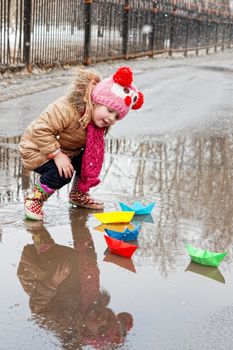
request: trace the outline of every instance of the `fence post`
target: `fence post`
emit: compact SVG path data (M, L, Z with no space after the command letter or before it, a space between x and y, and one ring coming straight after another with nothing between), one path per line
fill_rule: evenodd
M186 24L186 30L185 43L185 47L184 56L187 57L188 47L189 31L190 21L192 21L192 19L191 14L188 14L186 18L187 23Z
M151 11L151 16L152 30L150 31L149 38L149 50L151 51L151 55L153 58L154 50L154 45L155 29L156 19L156 15L159 9L158 10L157 4L157 0L153 0L153 7Z
M219 25L218 22L218 17L216 16L214 23L215 21L215 44L214 51L217 52L218 40L218 28L219 30L218 25Z
M222 48L221 48L223 52L224 50L225 42L225 38L226 26L226 22L225 21L221 24L223 25L222 40Z
M200 16L200 14L197 19L197 26L198 24L197 31L197 41L196 52L196 56L200 55L199 54L200 39L201 27L202 20Z
M229 14L228 21L228 48L231 48L232 34L232 16L233 15Z
M122 51L124 58L124 59L128 59L128 47L129 29L129 13L130 7L129 0L125 0L125 2L123 10L123 20L122 37Z
M172 56L172 52L174 39L174 32L175 30L174 25L176 13L176 8L177 10L176 6L174 6L171 14L171 20L170 37L169 54L169 56Z
M229 23L229 32L228 36L229 34L229 39L228 48L231 48L232 40L233 25L232 21L232 17L230 14Z
M83 65L90 65L91 61L91 9L92 1L94 0L84 0L84 52Z
M209 23L208 12L206 15L206 27L207 25L206 32L207 44L206 51L207 56L209 53L209 36L210 36L209 32L210 28Z
M24 8L23 27L23 61L26 65L28 70L31 71L30 58L31 38L31 4L32 0L26 0L28 1L24 1Z

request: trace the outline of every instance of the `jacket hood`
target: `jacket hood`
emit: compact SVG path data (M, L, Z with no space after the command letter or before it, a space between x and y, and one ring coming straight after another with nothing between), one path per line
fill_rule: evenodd
M91 91L94 86L98 83L100 82L101 78L94 70L88 70L81 68L79 68L76 73L75 78L70 91L68 94L68 99L73 108L75 108L79 112L81 116L83 115L86 109L86 104L92 105L91 98Z

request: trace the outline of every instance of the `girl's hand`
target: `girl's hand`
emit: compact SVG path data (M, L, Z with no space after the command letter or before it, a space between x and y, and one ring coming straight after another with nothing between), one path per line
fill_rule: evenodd
M47 284L51 287L57 289L60 284L67 278L71 271L71 266L69 262L63 262L63 263L58 265L56 270Z
M66 262L64 262L64 263L60 265L60 264L58 265L56 270L53 275L51 279L51 283L56 289L69 275L71 270L71 266L70 263Z
M70 158L66 155L60 151L54 158L54 161L56 165L60 176L62 177L64 173L64 177L66 178L70 177L71 179L74 171L74 170L73 166L72 166Z

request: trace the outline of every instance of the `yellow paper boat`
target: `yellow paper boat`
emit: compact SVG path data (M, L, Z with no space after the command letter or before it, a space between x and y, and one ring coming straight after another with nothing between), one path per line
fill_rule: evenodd
M124 211L120 212L114 212L96 213L92 214L100 221L104 224L115 223L129 223L133 217L135 212L128 212Z
M114 224L103 224L99 225L96 227L94 229L100 232L105 232L105 229L115 230L116 231L123 232L128 228L130 230L132 230L134 227L135 226L130 223L124 223L120 224L114 223L116 224L112 223Z

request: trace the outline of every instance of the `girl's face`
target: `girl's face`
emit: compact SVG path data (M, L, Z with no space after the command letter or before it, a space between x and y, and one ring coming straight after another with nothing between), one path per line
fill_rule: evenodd
M94 123L97 127L102 128L109 127L115 124L115 123L118 118L118 116L117 112L111 109L106 106L99 104L95 104L93 109L92 118L92 119Z

